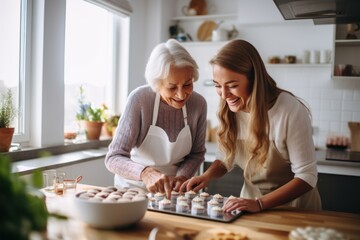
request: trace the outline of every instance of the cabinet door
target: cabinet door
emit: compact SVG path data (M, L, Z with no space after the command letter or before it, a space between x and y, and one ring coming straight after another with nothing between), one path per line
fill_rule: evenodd
M216 194L218 193L222 195L227 197L231 195L238 197L240 194L243 184L244 180L243 179L243 170L240 168L236 166L234 169L219 179L213 180L210 182L206 190L209 194ZM204 165L204 171L206 171L211 164L210 162L205 162Z
M56 170L66 171L67 177L71 178L75 178L80 175L84 177L81 183L92 185L105 187L114 185L114 174L108 171L105 166L103 158L96 159L67 166L59 168Z
M360 193L359 189L360 183L360 177L348 176L328 174L319 174L317 186L321 197L323 210L337 211L344 212L360 213Z

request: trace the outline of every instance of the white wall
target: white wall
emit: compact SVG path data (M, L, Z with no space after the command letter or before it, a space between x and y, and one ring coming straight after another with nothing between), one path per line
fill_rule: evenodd
M129 78L128 91L130 92L138 86L145 84L144 73L145 66L146 62L147 48L146 46L148 41L147 24L147 20L148 12L146 11L147 5L147 0L131 0L130 2L133 9L133 12L130 17L130 34L129 67Z

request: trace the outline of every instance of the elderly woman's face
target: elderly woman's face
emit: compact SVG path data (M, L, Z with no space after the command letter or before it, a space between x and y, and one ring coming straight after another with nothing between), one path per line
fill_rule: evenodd
M162 101L166 102L169 105L177 109L179 109L183 107L190 96L193 90L193 72L192 68L188 67L180 67L182 68L175 67L171 67L170 72L168 78L164 79L158 88L158 92L160 93Z
M248 112L248 109L246 109L246 103L250 95L250 83L248 79L245 75L237 73L225 68L215 64L213 67L213 74L214 82L218 95L227 102L229 109L233 112L243 111Z

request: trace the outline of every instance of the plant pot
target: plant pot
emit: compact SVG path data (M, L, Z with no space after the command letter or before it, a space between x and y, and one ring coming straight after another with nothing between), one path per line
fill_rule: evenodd
M14 132L14 128L0 128L0 152L8 152L10 148L12 140L12 139Z
M106 136L111 137L113 136L112 128L109 123L105 123L103 127L104 129L104 133L105 131Z
M87 121L85 122L86 126L87 134L87 139L90 140L99 140L101 133L102 127L104 123L103 122L99 122Z

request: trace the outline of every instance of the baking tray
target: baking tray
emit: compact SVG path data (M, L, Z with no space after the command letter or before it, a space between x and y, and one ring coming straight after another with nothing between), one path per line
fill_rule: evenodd
M205 210L206 210L204 214L200 215L196 215L191 213L191 205L189 208L188 212L177 212L176 209L176 205L172 203L171 210L165 210L159 209L157 205L155 206L148 206L147 210L170 214L189 217L201 219L216 221L220 222L229 223L233 221L245 213L239 210L232 211L231 213L224 213L223 216L215 217L208 215L206 207Z

